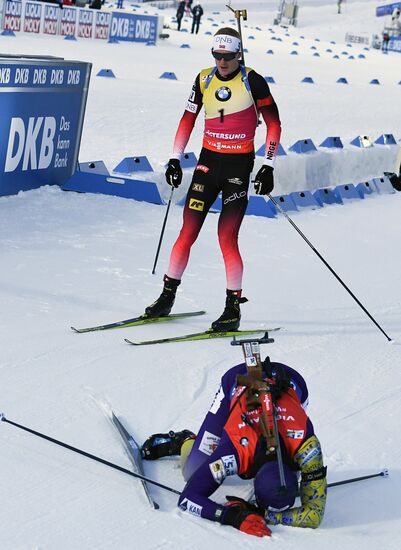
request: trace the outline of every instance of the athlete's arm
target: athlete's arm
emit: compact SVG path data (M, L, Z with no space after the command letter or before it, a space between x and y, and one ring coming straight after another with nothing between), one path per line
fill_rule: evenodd
M179 498L178 505L181 509L200 517L214 521L220 521L224 508L209 498L223 482L226 477L237 474L238 468L238 456L234 446L224 430L218 446L211 455L191 476Z
M249 72L248 79L254 101L257 109L262 116L267 127L266 140L266 156L264 164L266 164L273 167L276 154L277 154L281 133L281 126L278 108L270 91L268 84L262 76L252 70Z
M301 506L297 507L281 512L267 511L266 516L267 522L273 524L283 524L288 526L317 528L320 524L323 518L325 508L327 492L326 469L323 465L323 460L321 448L319 441L315 434L305 441L296 454L294 458L301 471L302 478L300 485L300 492Z
M202 94L200 88L200 75L198 74L191 91L190 97L188 98L184 113L180 121L175 137L173 148L173 153L172 157L180 159L181 156L184 152L195 124L196 119L202 107Z

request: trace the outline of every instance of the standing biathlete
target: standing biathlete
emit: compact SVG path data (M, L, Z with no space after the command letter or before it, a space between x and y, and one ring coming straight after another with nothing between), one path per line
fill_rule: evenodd
M276 404L278 433L286 488L281 488L277 453L271 453L262 432L261 407L250 406L249 394L252 390L241 385L236 376L247 374L246 364L237 365L225 373L210 409L196 437L190 430L151 435L142 446L142 458L152 460L166 456L181 455L182 472L187 483L177 503L181 509L200 517L234 527L246 533L257 536L268 536L271 532L267 524L281 524L290 526L317 528L323 519L326 500L326 469L323 464L322 450L311 421L305 411L308 399L308 390L303 377L295 370L281 363L272 362L267 358L264 364L265 379L270 386ZM254 480L255 505L237 497L228 497L224 506L209 498L227 478L234 475ZM299 506L292 507L298 494L301 502Z
M164 288L159 298L145 310L145 314L152 317L168 315L174 303L176 291L188 262L191 247L196 240L208 212L220 192L222 192L222 207L218 225L218 237L225 265L227 288L225 309L222 315L212 323L212 329L218 331L237 330L240 322L240 303L247 301L242 295L243 264L238 246L238 233L247 207L249 181L254 162L254 139L259 113L267 125L266 146L266 158L256 177L254 185L256 193L262 195L270 193L274 187L273 166L280 139L281 128L278 110L265 79L253 70L240 64L241 46L238 32L230 28L222 28L214 35L212 53L215 59L215 67L202 70L197 76L175 136L173 156L169 161L166 173L167 184L178 188L182 179L180 160L190 137L197 117L203 106L205 111L205 121L203 145L188 192L184 209L182 229L172 249L168 270L164 277Z

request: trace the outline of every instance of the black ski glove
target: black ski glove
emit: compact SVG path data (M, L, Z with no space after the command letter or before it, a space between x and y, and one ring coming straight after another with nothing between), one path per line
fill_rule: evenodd
M167 169L165 173L166 180L169 185L177 189L181 183L182 179L182 171L180 163L180 160L173 158L168 161Z
M256 176L254 183L254 188L257 195L265 195L269 194L273 191L274 185L273 168L268 165L262 165Z
M396 173L391 173L385 172L384 174L388 177L392 185L397 191L401 191L401 175L399 176L398 177Z

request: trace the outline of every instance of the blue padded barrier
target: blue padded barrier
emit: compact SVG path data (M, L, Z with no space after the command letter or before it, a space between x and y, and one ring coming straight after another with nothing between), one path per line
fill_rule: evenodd
M347 184L339 185L334 188L334 192L337 198L340 197L342 200L344 202L348 200L353 200L357 199L359 200L362 198L355 187L352 183Z
M333 57L333 59L339 59L339 55L335 54Z
M316 52L312 55L315 57L320 57L320 54L317 52Z
M356 146L360 148L368 148L373 146L370 136L356 136L350 143L355 146Z
M356 185L356 188L361 198L363 198L367 195L371 195L373 193L377 193L377 189L373 182L367 181L363 181L365 182L361 182Z
M113 170L113 172L124 174L130 174L141 171L146 172L153 172L153 169L148 160L146 156L141 156L137 157L126 157L120 161L120 162Z
M68 35L64 37L64 40L75 41L77 41L77 38L73 35Z
M275 81L273 77L271 76L266 76L264 77L266 82L269 83L275 83Z
M299 55L298 52L299 51L294 50L290 52L290 55Z
M104 175L108 176L110 175L108 170L106 166L102 160L98 161L92 161L83 163L79 163L79 168L77 169L81 172L85 172Z
M107 42L110 44L119 44L119 40L115 37L110 37Z
M348 84L348 80L344 77L339 77L341 78L338 78L336 82L338 83L347 84Z
M383 176L379 178L373 178L372 182L373 182L379 194L391 194L396 192L390 181L387 176Z
M314 83L314 81L312 77L304 77L302 81L300 82L305 83Z
M190 45L186 43L184 43L179 47L182 48L190 48Z
M370 84L376 85L380 85L380 81L379 80L375 78L376 79L372 79L370 82Z
M267 49L266 54L270 54L273 55L274 53L275 52L271 49L269 50L268 51ZM401 82L400 83L401 85Z
M220 192L219 194L212 206L211 205L210 212L212 212L217 213L221 211L222 207L222 203L221 194ZM184 202L185 204L185 201Z
M96 75L96 76L103 77L116 78L114 72L110 69L101 69Z
M395 138L394 138L393 134L383 134L377 138L374 143L377 144L379 144L392 145L397 143Z
M336 196L332 189L324 188L314 190L313 195L315 199L321 206L333 204L342 204L342 200L340 196Z
M299 140L292 145L289 149L289 150L298 154L308 153L310 152L317 151L317 149L314 144L312 140L310 138L306 138L308 139Z
M275 196L274 198L278 204L279 204L283 211L287 212L290 211L298 211L298 209L294 201L290 195L282 195L278 196Z
M3 36L14 37L16 36L14 32L15 31L13 31L9 29L7 29L3 30L0 34Z
M165 72L158 78L162 79L166 79L177 80L177 78L174 72Z
M275 218L277 215L277 210L275 206L271 200L267 201L263 196L254 196L250 195L247 209L245 214L248 215L263 216L261 217Z
M66 191L73 191L87 193L97 193L116 196L133 199L139 201L143 201L159 205L164 204L157 187L156 183L138 180L126 179L98 174L93 174L85 172L76 172L61 188Z
M322 207L317 201L310 191L297 191L292 193L291 191L290 196L293 200L298 209L308 208L315 209Z
M182 155L181 162L180 161L182 169L190 168L194 168L197 164L197 159L196 155L192 152L187 152Z
M336 136L330 136L325 139L319 146L320 147L333 148L343 148L343 145L341 140L340 137Z

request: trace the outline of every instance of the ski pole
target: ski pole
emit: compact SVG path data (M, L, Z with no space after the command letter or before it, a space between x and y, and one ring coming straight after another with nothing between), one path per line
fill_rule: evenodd
M268 196L273 203L278 209L285 217L298 233L310 247L330 271L366 314L377 327L384 335L390 343L393 341L363 305L354 294L342 280L328 263L312 244L303 233L297 226L293 221L281 207L277 201L269 194L266 196Z
M327 486L328 488L347 484L356 482L360 481L377 477L388 477L389 473L388 474L388 469L383 469L382 471L377 473L359 477L346 479L341 481L329 483Z
M167 208L163 223L160 237L159 241L152 271L152 275L155 274L155 271L161 246L164 233L171 203L173 195L174 189L173 185L171 191L171 192L167 206Z
M67 449L110 467L129 475L147 482L173 493L180 495L180 492L170 487L148 478L145 476L138 474L118 465L101 458L97 456L58 440L22 425L7 419L2 412L0 415L0 420L36 436Z

